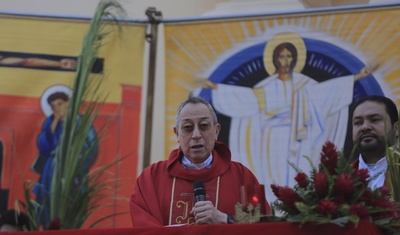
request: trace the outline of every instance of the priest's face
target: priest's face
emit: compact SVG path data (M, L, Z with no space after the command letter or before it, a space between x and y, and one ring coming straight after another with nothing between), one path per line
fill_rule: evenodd
M358 146L360 150L363 155L369 153L379 154L380 156L375 157L383 157L385 154L386 144L390 146L394 144L395 134L395 130L391 123L390 117L386 111L385 105L381 103L370 101L366 101L357 106L355 110L354 110L352 122L353 130L353 142L359 144ZM364 160L368 163L368 159L364 159Z
M217 139L220 129L220 124L215 124L212 117L210 109L203 103L189 103L184 106L179 115L177 125L174 129L174 131L178 139L179 144L183 152L188 159L194 163L198 164L206 160L209 156L214 147L215 142Z

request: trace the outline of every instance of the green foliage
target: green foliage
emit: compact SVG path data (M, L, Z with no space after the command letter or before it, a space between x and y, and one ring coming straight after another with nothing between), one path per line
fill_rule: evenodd
M386 183L390 190L392 199L397 202L398 205L400 205L400 153L399 149L400 145L400 140L398 137L395 146L391 146L386 148L386 158L388 166L385 181L386 179ZM400 221L388 222L386 218L381 220L377 221L380 226L384 227L388 230L392 232L396 232L396 234L400 234L399 230L400 228ZM398 128L397 136L400 136L400 128ZM396 226L397 230L392 228ZM398 123L394 124L398 126ZM390 226L386 225L389 224Z
M386 154L388 165L388 171L386 179L387 184L390 189L393 199L399 203L400 203L400 152L397 147L394 146L392 147L387 148Z
M19 205L21 205L23 209L26 213L29 219L29 224L30 230L34 231L38 231L40 225L38 224L37 211L41 211L42 210L42 206L38 204L35 200L31 198L30 193L30 192L33 187L35 183L33 182L26 182L23 187L24 191L24 194L25 202L21 200L17 200L15 204L15 208L19 208Z

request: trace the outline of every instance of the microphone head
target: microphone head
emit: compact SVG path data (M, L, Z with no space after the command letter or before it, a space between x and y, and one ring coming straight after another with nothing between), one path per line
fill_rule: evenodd
M204 183L203 181L195 181L194 184L194 192L195 196L204 195L206 194L206 192L205 188Z

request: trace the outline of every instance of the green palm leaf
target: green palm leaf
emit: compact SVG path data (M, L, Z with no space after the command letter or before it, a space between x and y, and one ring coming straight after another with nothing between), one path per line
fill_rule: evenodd
M391 192L391 195L393 199L394 200L398 203L400 203L400 149L399 151L400 143L400 138L397 138L397 139L394 146L386 146L386 157L388 166L386 175L385 179L388 186ZM398 128L397 132L398 130L397 136L400 136L400 128ZM394 124L398 126L398 123Z
M50 218L60 218L62 229L67 229L80 228L91 214L93 214L97 204L102 199L106 197L103 190L110 182L100 180L101 174L116 163L112 163L101 168L101 170L95 171L88 174L83 171L84 166L90 159L92 153L97 149L99 142L99 138L89 139L90 130L107 96L99 94L99 88L103 77L91 77L92 68L101 48L104 44L105 39L111 32L107 26L118 21L116 16L124 12L122 6L118 3L114 1L102 0L98 5L94 16L91 21L89 30L84 39L81 53L79 57L77 70L72 95L69 102L68 112L65 120L62 134L60 144L56 150L54 165L54 174L52 180L52 189L50 193Z
M39 204L33 199L31 199L30 192L32 188L33 188L35 183L33 182L26 182L23 187L24 191L24 194L25 202L21 201L23 200L17 200L15 204L15 208L19 208L19 205L21 205L23 209L26 213L29 219L29 229L35 231L39 230L39 225L37 215L37 211L41 212L40 211L41 209L41 205L37 205Z
M42 206L32 198L30 192L34 184L24 184L25 203L21 200L16 200L16 208L20 205L30 218L30 230L39 230L40 223L39 218L44 210L45 204L50 204L50 219L56 218L60 219L61 225L60 229L70 229L81 228L89 217L94 214L97 210L107 206L114 206L109 203L104 204L105 199L121 199L109 194L117 187L119 182L111 177L104 176L110 167L114 166L124 159L107 164L92 170L88 173L88 163L99 144L99 140L106 129L105 124L94 138L90 138L92 126L106 99L107 95L100 92L100 87L104 76L92 77L91 70L108 35L114 30L113 26L117 26L121 32L118 22L118 17L124 15L124 10L118 2L111 0L101 0L98 5L94 16L91 21L89 29L84 39L81 53L79 57L77 70L74 83L72 96L69 100L68 112L65 120L59 146L57 147L53 164L54 168L51 187L50 198L44 200ZM96 220L90 227L94 226L104 220L123 213L115 213ZM46 224L43 229L48 229Z

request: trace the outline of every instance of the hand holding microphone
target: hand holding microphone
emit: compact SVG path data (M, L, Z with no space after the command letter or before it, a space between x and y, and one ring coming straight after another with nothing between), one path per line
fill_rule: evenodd
M206 201L206 191L204 186L204 182L202 181L195 181L194 184L194 193L196 201L197 202L202 201Z
M214 224L227 223L227 216L229 222L229 217L227 214L223 213L215 208L212 202L206 200L206 190L203 181L197 181L195 182L194 183L194 194L196 202L190 213L195 217L196 223L197 224Z

